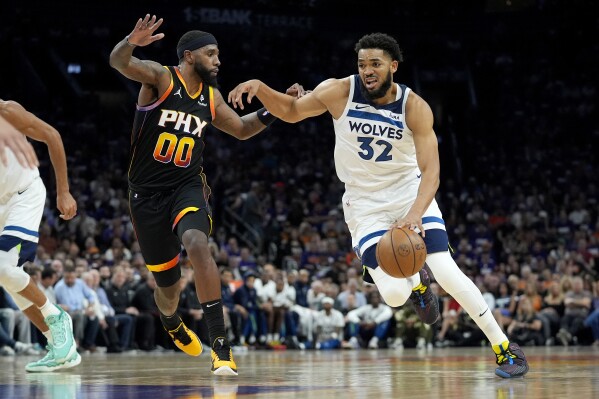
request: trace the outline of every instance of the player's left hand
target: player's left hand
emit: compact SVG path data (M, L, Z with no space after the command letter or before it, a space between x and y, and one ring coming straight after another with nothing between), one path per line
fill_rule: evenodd
M76 216L77 210L77 203L69 192L63 194L59 193L57 196L57 207L61 213L60 216L63 220L69 220Z
M422 224L422 218L417 216L412 215L409 213L403 218L399 219L391 225L391 228L399 228L406 227L411 230L419 229L422 237L425 237L425 231Z
M259 80L254 79L242 83L238 85L229 93L228 98L228 102L232 103L233 109L238 107L243 110L244 108L243 99L242 97L244 93L247 93L247 103L250 104L253 98L257 93L261 83Z

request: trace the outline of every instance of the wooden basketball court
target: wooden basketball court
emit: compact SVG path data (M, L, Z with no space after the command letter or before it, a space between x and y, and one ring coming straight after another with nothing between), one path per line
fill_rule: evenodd
M210 358L206 351L198 359L174 352L152 353L100 354L84 355L81 365L71 370L42 374L31 374L24 371L25 363L36 359L29 357L0 357L0 399L104 399L163 398L167 399L232 398L365 398L369 399L388 398L478 398L525 398L529 399L560 398L584 399L599 398L599 349L588 347L565 348L561 347L542 348L524 348L532 369L524 379L504 380L494 375L494 357L489 348L435 349L429 352L412 349L401 350L351 351L253 351L235 355L241 374L237 377L215 377L209 372Z

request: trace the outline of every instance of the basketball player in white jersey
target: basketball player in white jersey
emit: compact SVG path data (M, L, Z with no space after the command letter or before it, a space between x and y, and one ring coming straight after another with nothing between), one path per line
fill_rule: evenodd
M7 162L0 165L0 283L11 295L17 305L32 322L41 330L48 340L48 353L43 359L26 365L26 370L32 372L44 372L73 367L80 363L81 357L77 352L72 330L72 322L70 316L59 307L51 303L21 266L35 257L39 236L38 231L46 198L46 189L39 175L38 169L22 166L10 148L4 148L4 152ZM59 133L53 128L30 113L16 102L0 100L0 116L20 133L23 144L27 143L25 136L47 144L57 183L57 206L61 213L60 218L67 220L73 218L76 213L77 205L69 191L65 151Z
M438 305L428 286L429 280L427 268L406 280L389 276L378 267L375 256L376 246L381 237L391 226L406 227L420 232L427 246L426 263L441 286L459 302L490 340L497 358L496 374L505 378L524 376L529 366L519 345L509 342L490 312L478 288L460 270L448 252L448 239L442 215L434 197L439 185L440 169L436 135L433 130L433 115L428 103L405 86L393 83L393 76L402 60L401 50L394 38L382 33L375 33L361 38L356 45L358 74L341 79L328 79L318 85L312 92L294 98L273 90L261 81L253 80L238 85L229 95L229 101L243 109L242 94L247 93L248 104L255 95L274 116L291 123L328 112L332 115L336 137L335 160L337 175L346 184L343 202L345 218L351 233L354 246L365 267L365 281L373 281L387 304L394 307L402 306L410 297L424 322L431 324L438 318Z

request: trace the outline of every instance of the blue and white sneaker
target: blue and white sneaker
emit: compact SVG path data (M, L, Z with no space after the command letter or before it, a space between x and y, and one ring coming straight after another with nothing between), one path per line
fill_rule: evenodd
M62 362L68 359L71 359L76 351L76 343L73 334L73 326L71 317L61 308L55 305L61 314L46 317L44 321L49 327L52 338L52 344L53 354L56 361Z
M50 372L62 369L66 369L74 367L81 363L81 358L78 352L75 351L73 355L66 360L62 361L56 361L54 350L50 344L47 347L48 352L45 357L37 361L29 363L25 366L25 370L29 372Z

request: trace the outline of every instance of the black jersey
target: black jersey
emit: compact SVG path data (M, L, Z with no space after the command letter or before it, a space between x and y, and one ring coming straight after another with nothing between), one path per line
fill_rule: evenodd
M201 84L198 91L190 95L187 90L185 83L177 67L164 67L170 71L171 79L170 86L158 100L146 106L137 106L132 133L129 171L128 174L130 189L141 191L164 191L178 186L194 178L202 177L202 154L204 147L203 135L207 126L214 118L214 105L213 88L206 84Z

